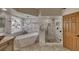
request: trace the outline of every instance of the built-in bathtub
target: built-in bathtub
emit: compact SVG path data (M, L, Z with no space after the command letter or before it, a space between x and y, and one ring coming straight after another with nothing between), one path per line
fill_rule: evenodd
M27 47L26 46L34 44L38 36L38 32L34 32L36 33L30 33L22 35L16 36L14 43L14 46L15 50L19 49L23 47Z

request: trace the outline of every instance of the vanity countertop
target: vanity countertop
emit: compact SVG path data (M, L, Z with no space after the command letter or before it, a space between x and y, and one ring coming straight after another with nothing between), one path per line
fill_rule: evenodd
M7 36L3 38L0 42L0 44L4 43L13 39L15 38L12 36Z

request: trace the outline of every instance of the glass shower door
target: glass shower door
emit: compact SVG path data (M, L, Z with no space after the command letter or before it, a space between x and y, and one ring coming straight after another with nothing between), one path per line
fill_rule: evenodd
M48 22L47 27L45 31L45 42L50 43L56 42L55 35L55 25L53 20L50 20L50 22Z

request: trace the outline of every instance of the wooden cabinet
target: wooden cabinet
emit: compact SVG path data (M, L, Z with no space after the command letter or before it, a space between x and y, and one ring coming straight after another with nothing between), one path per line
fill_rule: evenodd
M68 15L63 16L63 28L64 32L63 30L64 35L63 38L64 36L63 40L64 38L63 42L63 46L70 49L71 50L75 50L75 51L79 50L79 12L75 12L77 13L73 13Z

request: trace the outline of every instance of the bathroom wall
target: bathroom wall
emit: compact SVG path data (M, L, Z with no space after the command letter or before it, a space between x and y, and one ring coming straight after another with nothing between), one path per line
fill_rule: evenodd
M23 27L24 31L26 31L30 33L33 32L39 32L39 30L40 22L38 18L34 18L30 17L29 18L25 18L24 21L24 26Z

